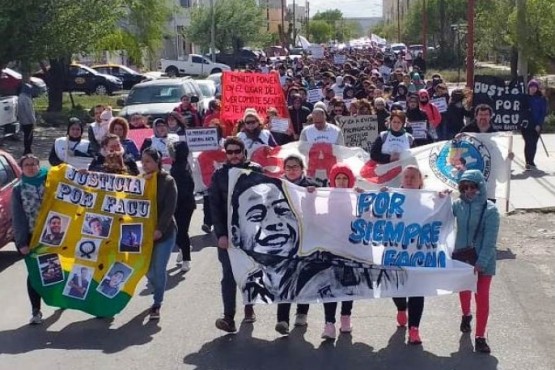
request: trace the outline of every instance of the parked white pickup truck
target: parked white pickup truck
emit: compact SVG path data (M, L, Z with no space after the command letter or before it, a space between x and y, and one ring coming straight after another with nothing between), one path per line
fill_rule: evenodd
M17 134L19 131L19 124L17 116L17 110L18 96L0 96L0 139Z
M173 60L161 59L161 68L169 77L177 77L185 75L192 75L196 76L207 75L215 73L219 73L225 71L230 71L231 67L227 65L219 63L214 63L210 60L200 55L194 54L190 54L181 57L177 60Z

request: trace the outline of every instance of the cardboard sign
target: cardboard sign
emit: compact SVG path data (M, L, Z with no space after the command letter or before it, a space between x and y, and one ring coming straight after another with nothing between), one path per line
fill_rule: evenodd
M316 45L311 45L309 48L309 50L311 54L314 59L322 59L325 57L324 53L324 49L322 46Z
M447 99L444 97L440 97L438 98L432 99L432 101L431 101L438 109L440 113L443 113L447 111L448 106Z
M344 99L344 102L347 109L350 109L350 107L354 99Z
M410 127L412 127L412 136L416 139L426 139L427 137L427 122L425 121L419 121L415 122L410 122Z
M272 132L285 133L288 131L290 126L288 118L273 117L271 120L271 130Z
M376 139L378 135L378 124L376 116L364 115L362 116L347 116L339 118L339 126L342 130L345 142L345 146L350 147L359 147L369 152L373 143Z
M222 106L220 119L234 122L242 118L244 113L247 108L254 108L263 121L266 117L268 107L275 107L278 111L279 117L289 117L289 113L286 102L280 82L279 75L275 73L266 74L258 73L249 73L225 71L222 75Z
M187 129L185 139L190 150L194 152L199 151L215 150L219 149L217 129L215 128L200 128L196 129Z
M317 102L321 100L323 96L322 95L321 89L310 89L312 90L308 90L307 95L308 102L313 103Z

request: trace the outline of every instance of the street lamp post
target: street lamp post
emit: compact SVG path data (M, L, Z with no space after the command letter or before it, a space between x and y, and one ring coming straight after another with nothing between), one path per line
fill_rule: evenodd
M214 0L210 0L211 14L211 40L210 44L211 52L211 58L213 63L217 62L216 61L215 48L215 15L214 4Z

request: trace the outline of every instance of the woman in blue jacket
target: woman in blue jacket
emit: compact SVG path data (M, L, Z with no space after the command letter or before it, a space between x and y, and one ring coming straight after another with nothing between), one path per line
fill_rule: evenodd
M537 149L537 144L547 112L547 101L539 89L539 83L535 80L531 80L528 84L528 94L529 122L523 126L521 130L525 143L524 151L526 164L525 168L527 171L537 169L534 161Z
M499 212L493 203L487 199L486 182L481 172L477 170L467 170L462 174L459 185L460 198L453 202L453 213L456 219L457 227L455 246L455 251L472 246L476 249L477 259L473 270L478 274L477 289L475 296L476 310L476 321L475 348L476 352L490 353L490 349L486 341L485 335L489 312L489 293L491 282L496 270L496 246L500 220ZM461 332L466 333L471 332L471 291L464 291L459 294L462 313L460 328Z

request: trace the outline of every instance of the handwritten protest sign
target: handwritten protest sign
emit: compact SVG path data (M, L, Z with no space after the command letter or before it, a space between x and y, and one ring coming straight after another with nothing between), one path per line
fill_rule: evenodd
M289 119L285 118L276 117L272 117L271 122L271 130L272 132L285 133L287 132L290 126L289 121Z
M279 117L289 117L286 101L283 92L278 75L274 73L269 74L236 72L225 71L222 75L222 102L221 119L235 121L242 118L244 113L247 108L254 108L263 120L267 115L266 111L270 107L275 107L278 111Z
M415 122L410 122L410 126L412 129L412 136L416 139L426 139L427 137L427 122L425 121L419 121Z
M198 151L215 150L219 149L218 137L217 128L199 128L197 129L187 129L185 138L188 146L191 151Z
M501 78L493 76L489 76L477 75L474 80L473 103L474 107L480 104L487 104L493 109L494 113L492 120L493 127L499 131L509 131L518 130L523 124L527 124L528 117L526 116L527 106L527 98L525 94L524 83L522 77L512 81L508 84Z
M338 54L334 55L334 64L342 65L345 64L346 60L346 55L342 54Z
M447 100L445 97L440 97L438 98L432 99L432 101L431 101L438 109L440 113L442 113L446 112L448 107Z
M325 57L324 53L324 49L322 46L318 45L311 45L309 48L309 50L311 54L314 59L322 59Z
M81 310L100 317L110 317L121 311L132 297L136 286L148 269L153 246L153 235L156 223L156 179L91 172L82 174L66 163L49 170L43 202L31 241L32 250L25 260L32 285L48 305Z
M310 89L312 90L308 90L307 96L308 102L313 103L317 102L321 100L323 96L322 95L321 89Z
M378 127L377 116L347 116L339 118L339 126L342 130L345 141L345 146L350 147L359 147L369 152L373 143L376 139L378 135Z

